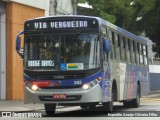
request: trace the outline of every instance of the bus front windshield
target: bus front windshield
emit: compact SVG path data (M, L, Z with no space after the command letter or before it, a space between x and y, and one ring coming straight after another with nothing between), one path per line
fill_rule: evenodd
M32 70L52 70L56 71L63 70L63 71L68 70L83 70L92 69L100 66L100 43L98 38L98 34L66 34L62 35L47 35L35 36L31 35L25 36L25 55L24 53L25 58L24 59L25 69Z

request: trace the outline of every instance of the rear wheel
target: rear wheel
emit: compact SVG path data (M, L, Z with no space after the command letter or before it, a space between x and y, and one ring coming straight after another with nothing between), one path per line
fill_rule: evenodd
M140 104L140 87L138 83L137 87L137 91L136 98L132 100L132 107L134 108L138 108Z
M130 101L123 101L123 104L125 108L129 108L133 107L134 108L138 108L140 104L140 87L138 83L137 88L136 98Z
M57 104L44 104L45 111L48 116L54 116L55 115L56 105Z
M125 108L129 108L132 107L132 102L130 101L123 101L123 105Z

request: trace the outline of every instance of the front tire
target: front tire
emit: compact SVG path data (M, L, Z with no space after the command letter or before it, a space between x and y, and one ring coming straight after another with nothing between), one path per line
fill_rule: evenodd
M106 113L108 113L113 111L113 103L116 93L116 92L113 86L112 88L111 97L111 101L107 102L104 102L103 105L103 111Z
M85 108L94 109L96 106L97 105L93 103L90 103L86 104L80 105L81 108Z
M83 105L79 106L83 109L87 108L89 106Z
M56 105L57 104L44 104L45 111L48 117L49 116L54 116L55 115Z
M103 111L106 113L112 112L113 110L113 101L109 101L111 102L107 102L103 103Z

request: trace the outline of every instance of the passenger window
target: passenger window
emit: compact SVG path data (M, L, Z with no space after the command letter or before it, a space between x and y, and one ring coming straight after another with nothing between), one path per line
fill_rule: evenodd
M121 44L120 35L116 35L118 36L118 47L121 47Z
M144 65L148 65L148 61L147 52L147 46L143 45L143 51L144 61Z
M126 44L125 37L123 37L123 47L126 48Z
M115 44L116 56L116 60L118 60L119 62L120 58L120 49L118 45L118 34L115 33L114 37L115 35Z
M137 45L137 52L140 53L140 47L138 42Z
M135 63L135 60L133 48L133 42L134 41L130 40L130 55L131 63Z
M101 33L102 37L108 37L107 34L107 29L105 27L101 27Z
M112 44L115 45L115 39L114 32L112 32Z
M112 41L112 32L108 27L107 30L108 36L110 41Z
M133 49L134 53L136 50L136 46L134 40L133 42Z
M140 44L140 64L143 65L144 63L143 50L143 46L144 45Z
M124 61L127 62L127 56L126 43L126 39L127 38L123 37L123 42L124 54Z
M114 47L111 43L110 50L110 57L111 59L115 59L115 52Z
M130 41L128 38L128 50L131 50Z
M116 56L115 49L115 45L114 47L115 43L114 36L114 32L110 30L108 30L110 39L111 40L110 49L110 58L112 59L116 59L116 57L115 54Z

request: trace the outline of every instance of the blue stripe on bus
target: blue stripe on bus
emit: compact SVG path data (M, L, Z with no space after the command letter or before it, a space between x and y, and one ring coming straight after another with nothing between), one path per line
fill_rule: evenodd
M36 80L32 78L31 78L25 74L24 75L24 79L27 81L37 81L41 82L46 81L51 81L56 82L61 81L62 85L61 87L65 86L63 87L67 86L65 87L70 86L79 86L79 84L76 85L74 81L81 81L82 84L81 85L88 83L98 78L98 77L102 77L102 71L100 71L92 75L82 79L73 79L59 80L46 80L48 79L44 80Z

